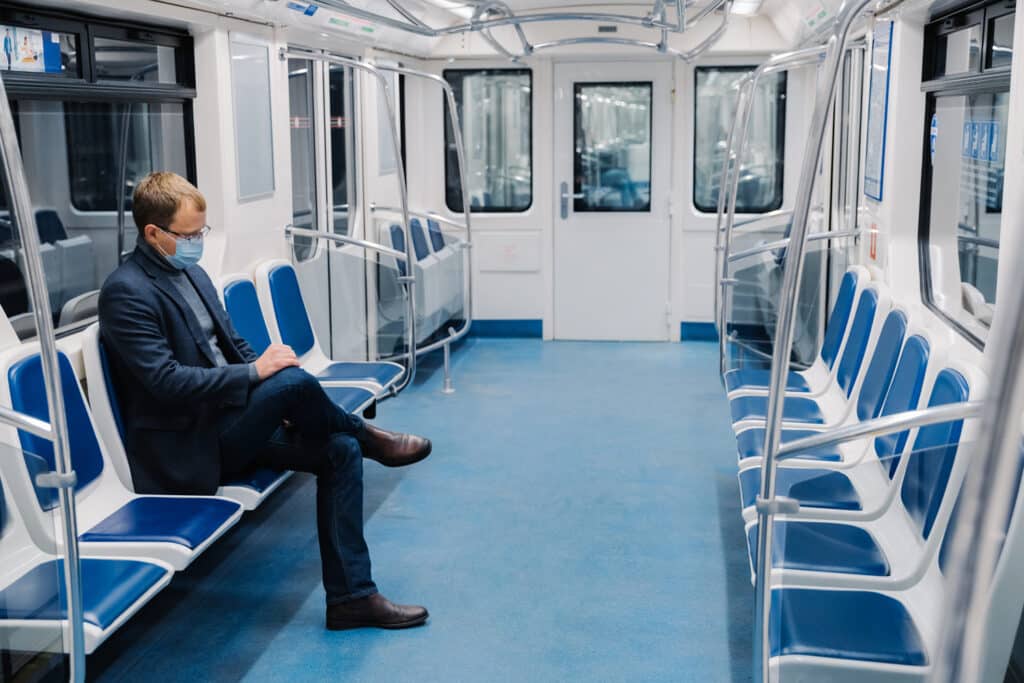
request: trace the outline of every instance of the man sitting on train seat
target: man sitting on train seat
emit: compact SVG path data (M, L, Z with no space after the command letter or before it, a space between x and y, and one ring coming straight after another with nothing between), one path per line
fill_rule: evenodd
M394 468L418 462L430 454L431 442L421 437L383 431L336 407L313 376L299 368L295 353L285 345L272 345L259 357L236 332L206 272L197 265L207 232L205 198L190 182L173 173L156 172L141 180L133 195L133 216L139 232L136 250L104 283L99 300L100 335L107 349L121 414L133 482L137 492L159 494L212 494L223 483L259 468L306 471L317 475L317 522L324 583L327 596L327 628L334 630L362 627L402 628L423 624L429 615L424 607L395 605L379 594L371 576L370 558L363 532L363 456Z

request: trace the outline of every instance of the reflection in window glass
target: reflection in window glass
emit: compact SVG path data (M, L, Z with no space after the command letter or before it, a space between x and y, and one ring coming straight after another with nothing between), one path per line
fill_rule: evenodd
M125 249L132 250L136 232L130 212L130 201L136 182L154 169L169 170L188 177L188 151L185 133L185 117L182 104L83 102L64 102L48 100L15 100L13 106L42 249L41 253L54 321L61 328L95 316L96 291L118 264L117 205L122 140L126 143L125 204L126 212ZM0 303L18 332L26 337L34 335L25 287L21 242L4 210L0 216ZM61 145L54 151L53 145L31 144L39 140L56 141Z
M943 171L932 175L928 236L933 253L958 253L957 263L944 263L932 257L930 263L932 304L982 338L990 322L995 301L1002 207L1005 146L1009 93L1002 92L960 96L941 96L934 101L938 133L932 167Z
M990 53L989 64L990 68L1011 67L1013 51L1013 40L1015 24L1015 14L1009 14L992 20L990 32Z
M505 69L501 70L446 70L443 75L453 89L464 139L471 210L475 212L516 212L528 210L532 203L532 72L527 69ZM463 211L457 155L446 108L445 114L446 174L446 204L454 213Z
M632 211L645 212L650 210L651 140L652 83L576 83L574 90L574 195L574 211Z
M940 38L939 52L940 60L937 66L941 69L935 76L952 75L979 71L981 59L982 26L978 24L948 34Z
M96 76L99 80L140 81L159 83L177 83L176 47L99 37L94 40Z
M330 65L329 74L329 121L331 157L331 178L332 224L334 232L340 234L350 234L355 215L355 211L350 211L349 200L350 174L354 174L354 165L348 155L355 149L351 139L353 121L349 120L354 110L351 87L352 81L350 69L340 65Z
M762 213L781 208L783 200L785 125L786 73L763 77L755 95L748 132L746 154L742 159L736 201L736 213ZM701 212L717 212L718 194L728 135L736 105L737 81L750 71L752 67L697 67L696 72L695 132L694 147L694 205Z
M293 224L298 227L317 230L315 139L313 107L313 63L308 60L288 59L290 118ZM309 238L295 238L295 256L300 261L309 257L313 251L313 241Z

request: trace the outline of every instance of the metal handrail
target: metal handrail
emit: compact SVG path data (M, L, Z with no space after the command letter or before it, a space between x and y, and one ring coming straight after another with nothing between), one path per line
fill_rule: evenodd
M408 206L409 202L404 162L402 158L400 136L396 120L396 111L394 98L389 85L380 68L351 58L299 48L281 48L279 55L282 60L290 58L321 61L344 66L370 74L376 79L384 96L396 167L396 177L399 188L403 228L406 242L406 263L415 264ZM417 366L417 354L411 351L416 348L416 308L415 293L416 281L413 268L409 269L408 324L409 337L407 341L408 355L407 371L404 378L395 386L393 393L397 394L406 388L415 378Z
M760 499L767 502L758 509L758 532L756 553L755 610L755 680L766 683L770 680L771 649L769 641L771 605L770 573L772 566L776 464L776 454L781 440L787 366L792 352L800 284L804 270L806 240L809 230L813 186L823 149L829 114L835 97L839 71L853 23L874 0L843 0L838 12L834 28L828 40L823 72L819 79L794 208L789 247L784 270L781 301L767 403L765 438L761 471Z
M387 65L379 67L380 69L433 82L441 87L448 105L447 109L455 143L457 160L459 168L460 186L462 197L464 225L458 226L466 231L466 243L472 245L472 218L464 140L453 88L447 80L438 75L405 67ZM463 281L463 308L464 320L462 328L451 333L444 339L421 349L414 343L411 347L417 350L410 355L418 356L459 340L469 334L473 321L473 257L471 249L465 249L466 266ZM408 225L409 209L406 201L405 216ZM412 244L410 239L406 246L411 257ZM442 217L436 217L443 221L451 223Z
M407 254L381 244L334 233L303 228L289 224L285 226L285 232L286 238L297 237L306 237L320 239L341 244L352 245L388 255L407 263Z
M454 227L462 231L466 231L466 226L462 224L445 217L433 211L410 209L410 216L432 220ZM370 207L371 212L391 213L395 213L400 210L394 207L372 204Z
M65 585L67 600L67 620L70 626L69 679L76 682L85 681L85 655L83 611L76 512L73 487L75 475L72 463L56 343L44 270L42 264L40 239L32 208L31 200L10 104L2 76L0 76L0 164L9 184L10 216L13 228L22 238L24 265L36 326L50 425L45 431L40 423L34 433L53 442L54 470L62 521L60 549L65 553Z
M989 248L1000 249L1000 241L995 239L971 236L967 235L958 235L957 237L958 241Z
M50 423L31 416L23 414L8 408L0 406L0 421L21 430L23 430L50 441L54 440L54 434L52 426Z
M793 212L791 209L779 209L774 211L763 213L754 218L734 223L734 234L735 232L735 228L745 227L760 222L767 222L774 218L780 218L786 216L791 217Z
M728 259L730 263L736 261L755 255L787 247L791 238L783 238L731 254ZM834 239L842 239L859 236L861 232L859 229L842 231L817 233L808 236L807 241L812 242L822 241Z
M865 438L882 436L914 428L977 417L982 413L985 404L980 401L971 401L937 406L887 415L781 444L774 459L781 461L792 459L813 450L839 445Z

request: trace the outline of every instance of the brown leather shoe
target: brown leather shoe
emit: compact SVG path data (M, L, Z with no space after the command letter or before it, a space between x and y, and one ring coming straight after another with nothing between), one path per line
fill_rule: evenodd
M429 440L418 436L387 431L373 426L367 423L364 437L361 444L364 457L374 460L388 467L401 467L418 462L426 458L431 452L432 446Z
M401 629L423 625L427 620L429 615L425 607L394 604L378 593L366 597L335 605L328 605L326 613L326 626L328 630L342 630L367 627L390 629Z

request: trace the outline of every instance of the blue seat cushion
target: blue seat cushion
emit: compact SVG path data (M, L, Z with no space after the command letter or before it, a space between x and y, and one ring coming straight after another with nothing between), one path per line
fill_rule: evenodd
M813 399L802 397L785 397L783 408L783 417L784 421L808 424L824 424L824 416L821 412L819 404ZM744 420L766 420L768 401L768 396L744 396L729 400L733 423Z
M839 472L806 468L791 468L779 467L776 471L776 494L800 501L801 507L810 507L843 510L861 510L860 497L847 476ZM740 471L739 476L742 503L744 508L753 506L760 491L761 473L759 468Z
M737 435L738 456L741 461L745 459L763 457L765 429L758 427L744 430ZM828 447L812 450L795 458L805 460L841 461L841 456L834 447ZM819 434L819 430L782 430L781 440L783 444L803 438Z
M751 368L741 368L726 372L724 376L727 391L731 392L740 389L769 389L771 374L769 369ZM810 387L805 378L796 372L790 372L787 377L786 390L796 392L810 392Z
M369 401L376 397L373 393L365 389L354 387L324 387L324 390L334 403L346 411L350 413L356 412L359 408Z
M385 386L396 379L402 372L402 368L390 363L366 362L335 362L316 375L321 380L349 381L372 382Z
M82 558L80 562L82 592L85 622L104 629L109 627L143 595L166 576L169 571L157 565L142 561L112 559ZM60 620L66 618L67 601L63 576L63 560L56 559L36 566L0 592L0 619L39 620Z
M152 542L173 543L193 549L201 545L241 507L237 502L223 499L191 497L164 497L155 496L135 498L80 536L81 542Z
M823 590L803 588L779 588L772 591L769 634L772 656L799 655L922 667L928 662L921 637L910 615L902 604L893 598L879 593L864 591Z
M773 566L784 569L875 576L889 576L889 564L871 534L862 528L846 524L817 522L777 521L774 526L773 551L772 556ZM751 557L755 557L758 527L755 523L748 531L748 550Z
M285 473L265 468L259 469L230 481L226 485L248 488L261 493L265 491L286 475Z

